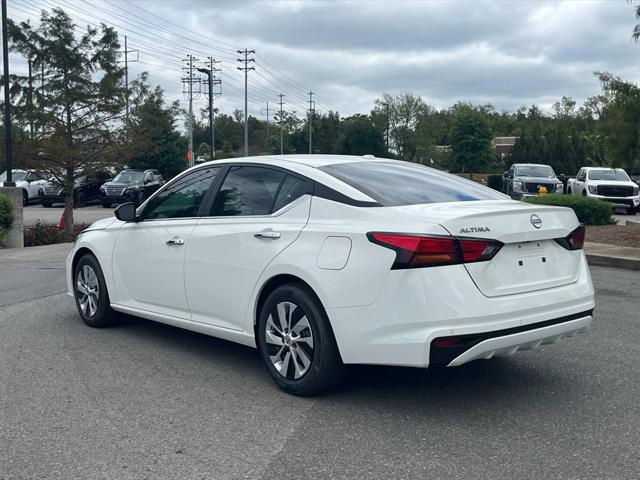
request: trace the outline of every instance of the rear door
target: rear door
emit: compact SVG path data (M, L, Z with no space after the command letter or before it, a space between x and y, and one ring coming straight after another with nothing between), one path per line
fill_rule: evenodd
M233 165L228 168L227 174L206 216L199 220L190 238L185 259L185 286L192 320L236 330L243 330L251 296L262 272L274 258L297 238L308 219L310 210L312 182L280 169L251 165Z

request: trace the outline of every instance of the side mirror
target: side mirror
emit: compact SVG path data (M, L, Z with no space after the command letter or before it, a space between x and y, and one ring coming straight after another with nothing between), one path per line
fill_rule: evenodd
M136 205L132 202L127 202L129 203L124 203L118 206L114 211L114 213L117 219L126 222L130 222L137 221L136 212Z

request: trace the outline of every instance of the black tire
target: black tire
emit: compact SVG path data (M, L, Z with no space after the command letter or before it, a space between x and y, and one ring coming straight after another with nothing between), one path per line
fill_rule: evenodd
M74 272L74 297L79 314L86 325L96 328L103 328L114 324L117 320L117 313L111 309L109 297L103 274L98 261L92 254L84 254L77 263ZM83 306L83 300L91 295L81 293L79 289L78 282L86 287L90 287L92 291L96 291L97 295L92 296L94 308L89 301ZM93 278L84 267L87 267L95 276L95 284Z
M572 195L572 189L569 187L567 190L567 194L570 195Z
M267 298L259 314L257 326L257 344L266 367L274 381L280 388L289 393L302 396L313 395L333 389L340 383L344 376L345 370L326 312L317 297L301 284L291 283L276 288ZM287 304L295 305L295 309L289 307L289 315L290 329L282 328L278 320L278 304L287 312ZM310 362L299 378L295 378L299 373L296 366L304 367L303 353ZM271 356L281 358L280 367L286 371L282 374L272 360ZM272 327L274 322L288 335L282 336ZM306 341L291 341L294 334L298 338L311 339L312 346ZM269 328L271 341L267 342L267 332ZM279 338L283 341L278 344L272 343ZM305 316L308 322L301 326Z
M74 204L76 208L82 208L86 206L86 195L82 192L78 192L76 196L75 195L75 200Z
M638 207L628 207L626 210L626 214L629 215L635 216L638 212Z
M103 208L111 208L111 203L102 203Z
M50 208L52 207L52 203L44 202L45 203L41 203L42 207L46 208Z
M23 190L22 193L22 199L23 207L27 206L29 201L28 194L26 190Z
M588 196L587 195L587 194L586 190L583 190L582 195L584 197Z

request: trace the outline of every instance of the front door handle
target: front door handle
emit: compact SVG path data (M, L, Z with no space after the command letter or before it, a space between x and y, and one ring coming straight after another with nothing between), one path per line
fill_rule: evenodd
M260 232L254 234L254 237L259 238L276 239L280 238L281 234L278 232L274 231L270 229L267 229Z
M168 240L166 243L166 245L173 246L179 246L184 245L185 241L183 239L179 238L175 238Z

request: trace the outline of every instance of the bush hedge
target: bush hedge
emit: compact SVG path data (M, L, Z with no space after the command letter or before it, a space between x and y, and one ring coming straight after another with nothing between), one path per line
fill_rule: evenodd
M551 194L534 197L529 197L524 200L527 202L537 204L569 207L573 209L580 222L589 225L603 225L616 223L612 220L613 208L612 204L604 201L592 198L580 196L556 194Z
M14 220L13 210L12 205L8 197L4 195L0 194L0 246L3 246L3 239L7 232L12 228Z
M47 245L66 242L64 231L60 229L57 225L47 224L37 221L35 225L24 228L24 246L27 247L43 245ZM88 227L88 224L75 224L74 229L73 240L77 237L80 232Z

